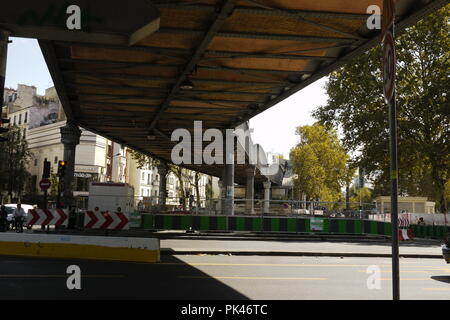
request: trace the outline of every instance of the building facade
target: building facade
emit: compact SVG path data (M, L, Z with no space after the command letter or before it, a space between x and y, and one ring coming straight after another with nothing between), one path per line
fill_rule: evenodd
M408 213L433 214L435 213L435 202L428 201L427 197L398 197L398 206L399 212L404 211ZM379 213L390 213L391 207L391 200L390 196L380 196L375 199L376 208Z
M60 129L66 125L66 117L56 91L54 87L47 89L44 96L37 95L36 87L19 84L17 89L5 88L4 95L4 116L10 119L10 126L19 126L33 156L27 169L31 175L30 188L37 195L42 195L39 185L43 172L44 161L50 161L52 174L56 174L59 160L63 160L64 146L61 142L61 136ZM80 143L76 148L74 180L74 196L77 200L77 205L82 208L87 208L90 182L117 182L128 183L134 187L136 202L143 201L151 205L157 205L159 196L160 176L155 166L150 166L139 168L136 160L132 159L130 149L80 127L81 132ZM167 205L171 208L176 208L180 203L179 181L173 173L169 172L166 177ZM202 201L202 206L206 206L206 187L210 177L202 175L199 182L200 197ZM196 191L191 183L185 182L185 190L196 197ZM188 180L192 181L195 173L190 171Z

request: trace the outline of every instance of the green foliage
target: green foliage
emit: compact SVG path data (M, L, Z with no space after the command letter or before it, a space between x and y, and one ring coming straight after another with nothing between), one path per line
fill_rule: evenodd
M347 164L349 157L339 141L336 131L332 129L328 130L323 126L319 124L315 124L312 126L297 127L297 135L301 136L298 145L292 149L290 155L293 165L293 172L296 177L294 180L294 184L296 191L306 194L307 200L334 201L338 201L342 200L342 189L348 182L351 177Z
M438 202L442 211L446 211L447 205L445 185L450 178L450 105L448 99L450 84L450 4L419 22L399 36L396 41L397 59L397 89L399 180L399 192L404 195L424 195ZM346 149L355 152L354 165L364 167L374 180L374 195L386 195L390 193L389 158L389 137L388 108L384 101L381 68L382 54L380 46L355 59L342 68L331 74L327 87L329 97L328 104L319 108L313 115L323 124L329 127L339 127L343 134L343 143Z
M356 189L352 187L351 189L350 187L350 203L354 203L371 204L373 200L372 192L370 189L366 187L362 188L358 188Z
M193 186L196 190L197 196L197 203L200 203L199 185L199 181L203 174L196 172L194 176L191 175L191 171L185 168L180 167L173 164L167 164L168 168L168 173L171 172L175 175L179 183L178 194L181 198L186 198L186 190L189 186ZM141 169L147 166L158 166L161 162L151 157L136 151L130 149L131 155L133 160L137 161L137 167ZM166 177L161 177L162 179Z
M55 174L52 165L50 168L50 180L49 178L51 185L49 194L51 199L55 201L56 201L58 192L58 181L59 183L58 177L56 173Z
M20 128L18 127L12 127L7 133L1 135L9 141L0 143L1 148L0 157L0 195L3 191L7 191L9 198L17 197L20 198L30 176L27 170L32 155L28 148L27 143Z
M157 166L159 163L159 161L149 156L139 152L131 149L130 152L132 159L136 161L137 162L137 166L140 170L141 169L147 166Z

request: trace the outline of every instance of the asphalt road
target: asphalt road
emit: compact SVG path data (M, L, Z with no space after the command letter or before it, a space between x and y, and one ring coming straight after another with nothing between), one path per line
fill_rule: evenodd
M280 257L265 256L189 255L177 256L163 255L161 264L149 264L81 261L8 257L0 257L0 299L161 299L166 300L221 299L225 300L236 299L312 300L321 299L362 300L391 299L391 286L390 259L384 258ZM450 266L440 259L401 259L401 299L426 300L424 299L450 299ZM68 276L66 272L68 265L78 265L81 270L81 290L68 290L66 284ZM379 289L368 289L367 284L368 276L367 269L370 265L379 267L381 279Z
M392 250L390 242L356 242L337 242L315 241L276 241L272 240L268 241L260 240L256 241L242 240L226 241L228 240L176 239L160 240L161 249L181 253L186 251L223 252L229 251L252 252L304 252L311 253L315 252L324 253L336 253L359 254L364 253L375 254L391 254ZM430 255L441 256L443 241L435 240L417 240L413 241L403 241L399 243L399 250L400 254L425 255Z

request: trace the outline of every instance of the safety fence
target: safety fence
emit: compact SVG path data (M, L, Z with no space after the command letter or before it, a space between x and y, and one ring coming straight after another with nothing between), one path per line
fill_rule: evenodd
M318 217L304 218L278 217L268 217L230 216L212 216L196 215L142 214L142 226L144 229L157 230L186 230L191 229L199 231L219 231L230 232L235 231L258 232L317 233L346 234L370 234L386 236L391 236L391 227L390 223L376 221L348 219L316 218Z
M447 233L450 233L450 226L446 226L418 225L411 225L411 229L412 229L415 236L416 237L422 238L443 239Z
M431 214L421 213L399 213L399 218L403 219L407 219L411 224L417 224L421 218L423 224L431 226L446 226L450 225L450 214L435 213ZM391 219L391 215L388 213L384 214L377 214L369 215L368 218L372 220L389 222Z

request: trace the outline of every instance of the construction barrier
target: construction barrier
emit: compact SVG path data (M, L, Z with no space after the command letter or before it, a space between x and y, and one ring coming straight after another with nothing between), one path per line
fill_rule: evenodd
M398 229L399 239L401 241L405 241L412 240L414 239L413 232L411 228L409 215L407 214L401 214L398 219L398 223L399 231Z
M404 241L413 240L414 238L414 237L412 229L399 229L399 239L400 241Z
M108 237L75 236L65 235L51 235L6 233L0 235L0 255L63 258L68 258L98 260L125 261L132 262L160 262L160 248L158 239L142 238Z
M162 214L158 215L142 214L142 224L144 229L159 230L186 230L191 229L201 231L236 231L259 232L275 232L300 233L304 232L308 233L315 232L343 234L371 234L387 236L391 236L391 227L390 223L378 221L366 220L322 218L317 217L309 218L273 217L226 216L220 216L174 215Z
M84 227L87 229L117 230L129 230L129 220L128 215L122 212L111 212L105 211L107 212L95 211L87 211L85 214L84 223Z
M68 214L67 209L32 209L28 211L27 220L25 224L30 226L35 225L48 225L63 226L67 226L68 222Z
M415 236L415 237L422 238L444 239L445 235L450 232L450 226L443 226L421 225L416 225L412 224L411 228Z

